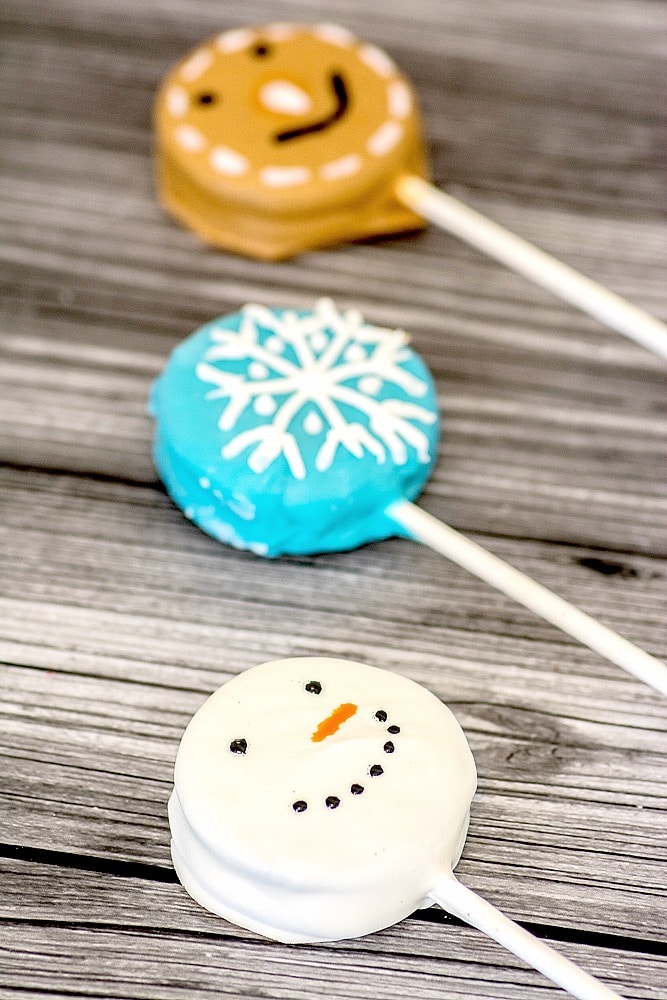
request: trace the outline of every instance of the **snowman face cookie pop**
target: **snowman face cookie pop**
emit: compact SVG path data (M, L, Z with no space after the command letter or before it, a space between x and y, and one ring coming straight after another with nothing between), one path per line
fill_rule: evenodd
M435 697L404 677L342 660L304 658L266 664L241 674L210 698L190 723L179 749L170 812L175 867L187 889L205 906L244 926L284 941L331 940L368 933L401 919L423 903L442 869L449 870L458 861L467 829L469 808L476 782L475 764L464 736L449 710Z
M228 32L208 41L186 57L164 81L156 105L160 191L166 207L209 241L223 248L270 259L290 256L309 247L420 227L424 222L393 195L393 179L401 172L425 174L424 152L412 89L385 53L356 39L350 32L336 26L271 25Z
M406 917L416 908L437 902L487 933L584 1000L618 1000L615 994L518 926L458 882L452 873L463 848L476 781L475 765L466 738L449 709L425 689L402 676L350 661L310 657L270 662L240 674L210 697L190 722L179 747L169 808L173 861L180 880L191 895L210 910L242 926L283 942L332 941L373 932Z

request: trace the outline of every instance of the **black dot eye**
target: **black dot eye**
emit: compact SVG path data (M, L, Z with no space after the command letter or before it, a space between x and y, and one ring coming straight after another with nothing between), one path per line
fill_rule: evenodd
M209 92L205 92L198 95L196 99L200 105L211 105L217 102L217 96L213 93Z
M387 712L383 710L378 710L375 714L374 718L381 722L386 722L388 717Z
M260 57L265 57L271 55L271 50L269 46L265 43L258 43L252 50L254 55Z
M247 750L247 741L242 738L240 739L234 739L230 744L229 748L232 753L241 755L246 754Z
M376 764L370 767L369 773L371 777L376 777L382 775L384 772L382 766L378 764Z
M364 788L361 784L356 783L351 786L350 790L351 794L355 795L359 795L363 793Z
M336 796L328 796L325 801L326 805L329 809L336 809L340 804L340 799Z
M395 748L393 741L387 741L383 747L384 752L390 754L394 752Z
M303 800L296 800L292 805L293 810L298 813L306 811L307 807L307 803Z
M391 734L394 735L400 733L400 727L396 725L393 725L389 726L387 731Z
M309 681L305 686L305 690L310 693L318 695L322 692L322 684L318 681Z

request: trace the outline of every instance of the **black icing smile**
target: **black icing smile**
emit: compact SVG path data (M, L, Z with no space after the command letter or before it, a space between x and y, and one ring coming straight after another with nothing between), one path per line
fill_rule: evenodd
M384 769L381 764L375 763L367 768L368 775L373 779L384 775ZM337 809L341 804L341 799L335 795L328 795L324 803L327 808L331 810ZM322 688L320 681L310 681L304 685L306 692L320 695ZM300 799L292 802L292 808L295 813L304 813L308 808L308 802ZM364 793L365 789L364 785L356 782L350 786L349 791L352 796L358 796ZM383 709L378 709L373 716L374 720L383 724L388 721L388 713ZM393 754L396 749L394 742L389 740L384 743L382 748L385 754ZM401 733L401 727L395 724L387 726L387 732L393 735ZM241 741L237 740L229 747L234 753L245 752L234 749L234 745L241 742L245 744L245 740Z
M300 138L304 136L326 130L341 118L349 108L349 96L347 87L342 75L335 73L330 76L330 83L336 100L336 104L332 112L324 118L312 123L281 132L274 136L274 140L278 142L285 142Z

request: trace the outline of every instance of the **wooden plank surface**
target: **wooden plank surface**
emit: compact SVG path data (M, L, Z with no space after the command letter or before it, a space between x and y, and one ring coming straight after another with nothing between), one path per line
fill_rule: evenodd
M551 987L478 933L429 912L359 941L313 947L274 945L203 912L178 885L170 865L166 805L178 740L193 711L225 679L265 659L296 654L342 655L403 672L450 703L470 739L481 778L460 878L629 998L667 997L667 702L658 695L418 544L394 539L349 553L267 562L214 543L181 518L157 482L150 456L149 387L171 349L198 324L247 302L308 305L321 294L360 308L369 321L405 326L436 377L445 430L438 465L422 501L424 506L659 657L666 657L665 379L660 361L438 231L308 254L282 265L254 262L206 249L162 214L154 195L150 109L157 83L175 59L207 35L247 22L247 4L201 0L75 0L4 0L0 36L0 290L0 461L0 997L368 997L537 1000ZM389 51L415 82L426 121L436 181L491 216L659 316L667 317L660 137L663 7L650 1L485 3L378 0L360 6L267 0L253 5L253 20L337 20Z

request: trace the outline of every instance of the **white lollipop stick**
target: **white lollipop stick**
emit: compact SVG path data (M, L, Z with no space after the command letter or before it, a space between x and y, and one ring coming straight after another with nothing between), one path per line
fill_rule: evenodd
M620 996L543 942L515 923L489 903L459 882L450 872L442 875L436 887L430 892L429 897L449 912L483 932L544 975L553 982L580 1000L621 1000Z
M656 318L497 224L451 196L435 188L417 176L401 176L396 183L395 192L401 202L422 216L543 287L661 357L667 358L667 326Z
M667 666L613 631L447 525L408 501L398 501L388 507L386 513L413 538L430 547L570 635L585 645L663 694L667 695Z

